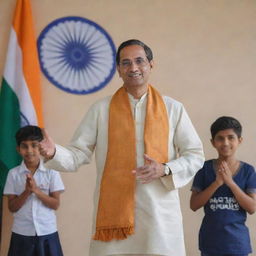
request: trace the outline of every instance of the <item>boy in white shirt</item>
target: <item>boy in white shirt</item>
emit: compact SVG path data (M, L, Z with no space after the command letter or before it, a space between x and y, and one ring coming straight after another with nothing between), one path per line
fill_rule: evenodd
M58 208L60 204L60 193L64 191L64 185L58 172L45 168L40 157L38 146L43 137L41 129L36 126L25 126L18 130L16 134L17 150L23 159L22 164L10 170L8 174L3 194L8 196L8 208L14 214L14 219L8 256L63 256L62 250L57 230L57 226L55 212Z

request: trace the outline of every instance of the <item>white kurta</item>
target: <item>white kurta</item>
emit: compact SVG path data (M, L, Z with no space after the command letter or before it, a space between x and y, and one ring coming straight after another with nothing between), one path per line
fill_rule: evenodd
M153 254L167 256L186 256L185 249L183 232L182 217L178 192L178 188L182 187L188 183L202 166L204 161L203 151L201 142L182 104L168 97L163 97L169 118L169 151L168 155L170 160L167 164L172 171L172 175L157 179L148 184L137 183L135 198L136 205L135 212L135 234L130 236L126 240L105 242L91 240L90 256L103 256L115 254ZM95 224L99 194L99 188L106 158L108 139L108 120L109 104L112 97L107 97L93 105L88 111L77 130L71 142L70 146L65 148L56 144L56 153L53 159L47 162L47 166L60 171L75 171L79 166L90 162L94 149L95 153L97 172L96 188L94 195L94 206L93 233L95 229ZM146 111L147 95L142 96L140 100L135 100L130 94L129 97L135 122L136 134L137 166L143 165L144 143L143 139L145 115ZM125 137L124 141L116 143L125 143Z

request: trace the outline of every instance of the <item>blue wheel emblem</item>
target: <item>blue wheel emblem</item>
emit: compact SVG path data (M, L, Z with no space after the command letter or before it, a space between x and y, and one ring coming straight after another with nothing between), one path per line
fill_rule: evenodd
M38 39L38 48L40 65L43 72L50 82L59 88L67 92L77 94L86 94L94 92L106 86L113 76L115 72L115 56L116 50L113 42L111 38L105 30L97 24L87 19L80 17L65 17L56 20L49 24L41 33Z

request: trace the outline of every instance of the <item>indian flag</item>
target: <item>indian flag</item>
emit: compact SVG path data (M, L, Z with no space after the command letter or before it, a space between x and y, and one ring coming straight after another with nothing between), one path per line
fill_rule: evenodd
M42 126L43 124L41 102L40 79L40 72L36 42L34 31L30 0L17 0L14 16L11 29L5 67L0 92L0 204L2 200L2 194L8 170L19 164L21 160L16 151L15 133L19 128L28 124Z

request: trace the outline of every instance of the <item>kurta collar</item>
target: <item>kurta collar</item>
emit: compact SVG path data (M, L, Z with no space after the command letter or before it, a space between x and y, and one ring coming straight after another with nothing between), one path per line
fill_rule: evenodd
M148 94L148 92L147 92L143 94L140 99L135 99L129 92L128 95L130 102L135 103L141 102L142 104L144 102Z

